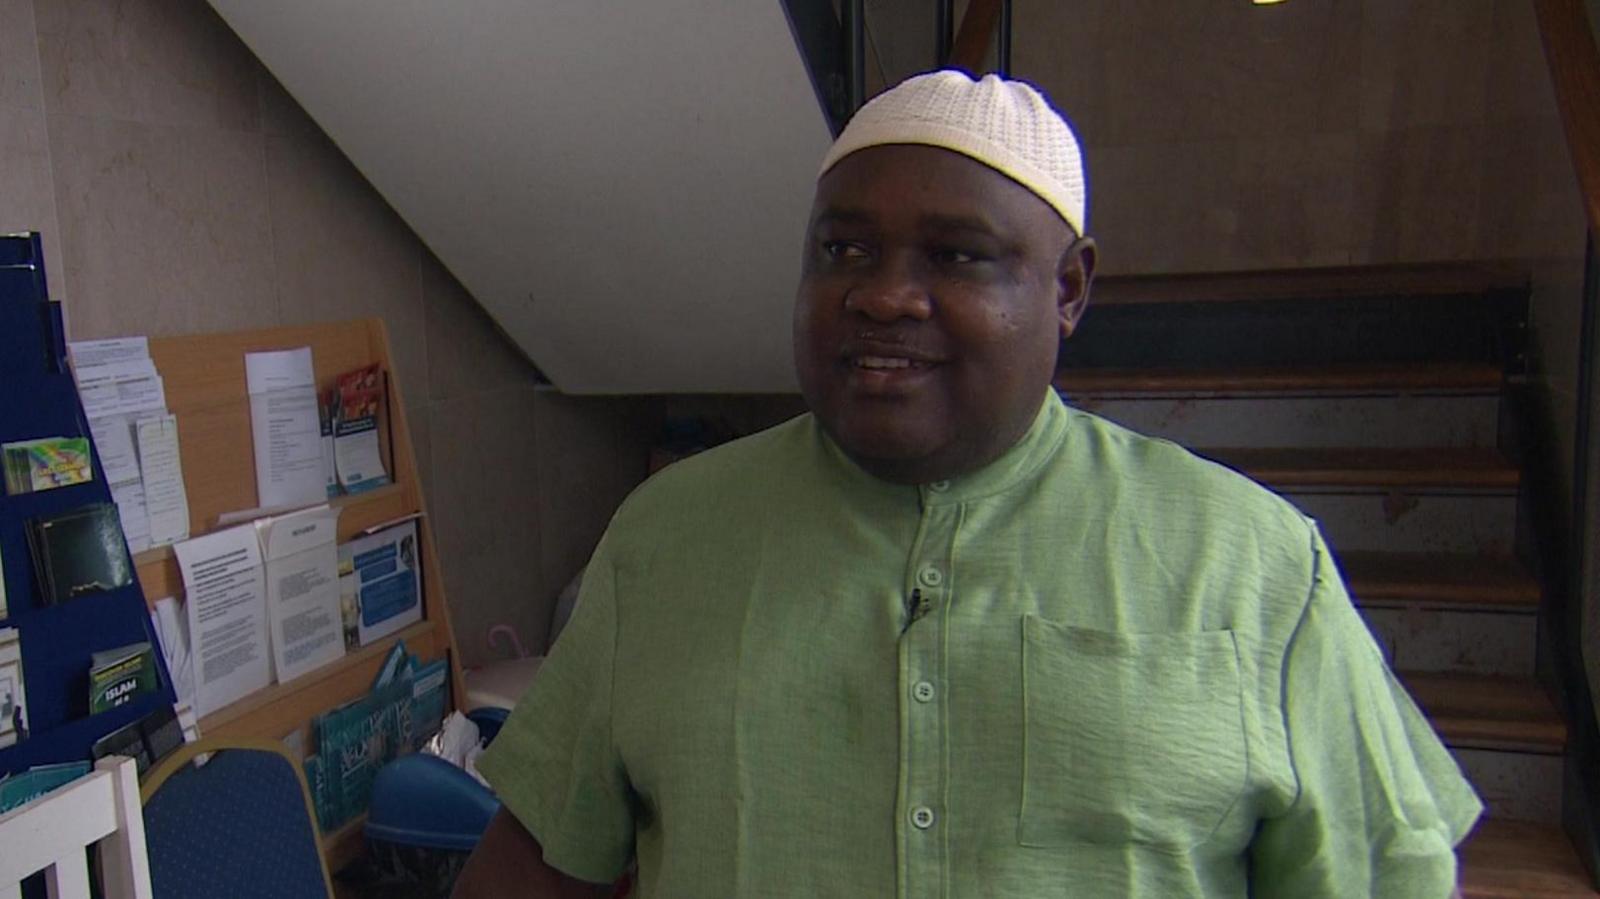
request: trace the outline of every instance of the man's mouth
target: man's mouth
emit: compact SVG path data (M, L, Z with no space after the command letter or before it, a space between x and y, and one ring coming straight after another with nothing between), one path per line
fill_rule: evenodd
M904 357L890 356L862 355L854 358L853 363L855 368L860 369L878 371L909 370L921 370L933 367L933 363Z
M857 395L885 398L903 398L923 389L943 361L925 357L866 353L853 354L846 356L848 384Z

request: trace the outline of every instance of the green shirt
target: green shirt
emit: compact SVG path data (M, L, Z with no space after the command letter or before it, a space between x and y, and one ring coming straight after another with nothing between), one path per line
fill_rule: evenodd
M533 686L479 764L506 805L539 840L550 863L585 881L611 881L636 857L642 897L1262 897L1447 896L1455 881L1453 848L1482 808L1454 762L1390 672L1350 601L1315 525L1284 501L1228 470L1063 405L1050 395L1025 439L986 469L947 483L900 487L872 479L840 453L809 415L670 467L638 489L617 513L587 572L577 611Z

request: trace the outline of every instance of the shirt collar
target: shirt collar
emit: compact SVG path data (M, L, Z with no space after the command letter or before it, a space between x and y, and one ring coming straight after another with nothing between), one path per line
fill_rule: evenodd
M1059 450L1067 435L1069 414L1054 390L1047 390L1033 422L1022 438L998 458L983 468L952 479L913 487L886 482L869 474L846 455L826 434L813 416L812 424L815 434L831 467L841 474L848 488L878 494L905 496L914 490L924 506L957 504L1008 491L1032 477Z

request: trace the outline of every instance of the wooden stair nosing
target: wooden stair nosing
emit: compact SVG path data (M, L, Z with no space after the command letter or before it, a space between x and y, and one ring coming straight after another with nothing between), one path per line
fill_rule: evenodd
M1564 725L1536 725L1525 723L1490 722L1476 717L1452 717L1430 716L1429 720L1447 746L1453 748L1536 755L1561 755L1565 750L1566 731Z
M1520 482L1521 472L1493 450L1474 448L1388 449L1372 448L1302 449L1250 448L1208 448L1194 451L1273 487L1420 488L1515 491Z
M1566 725L1539 685L1529 680L1493 676L1423 672L1398 672L1399 677L1445 742L1452 747L1544 754L1559 754L1565 749Z
M1497 367L1487 364L1450 363L1412 366L1346 366L1315 368L1207 369L1066 369L1057 373L1053 383L1071 397L1091 398L1109 394L1270 394L1274 393L1412 395L1416 394L1497 395L1505 377Z
M1337 552L1338 561L1351 594L1362 605L1401 605L1423 607L1471 608L1529 612L1537 610L1542 595L1539 583L1513 559L1469 554L1426 553L1352 552Z
M1484 819L1458 848L1461 890L1465 899L1571 899L1600 896L1580 862L1569 840L1559 828L1525 822Z

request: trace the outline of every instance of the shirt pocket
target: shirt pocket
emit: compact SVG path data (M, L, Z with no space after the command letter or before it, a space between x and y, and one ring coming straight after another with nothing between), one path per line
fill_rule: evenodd
M1140 844L1185 849L1205 841L1220 825L1245 788L1248 771L1247 746L1242 718L1238 656L1232 630L1149 634L1115 633L1077 628L1026 615L1023 624L1024 761L1019 840L1025 846L1054 847L1075 843Z

